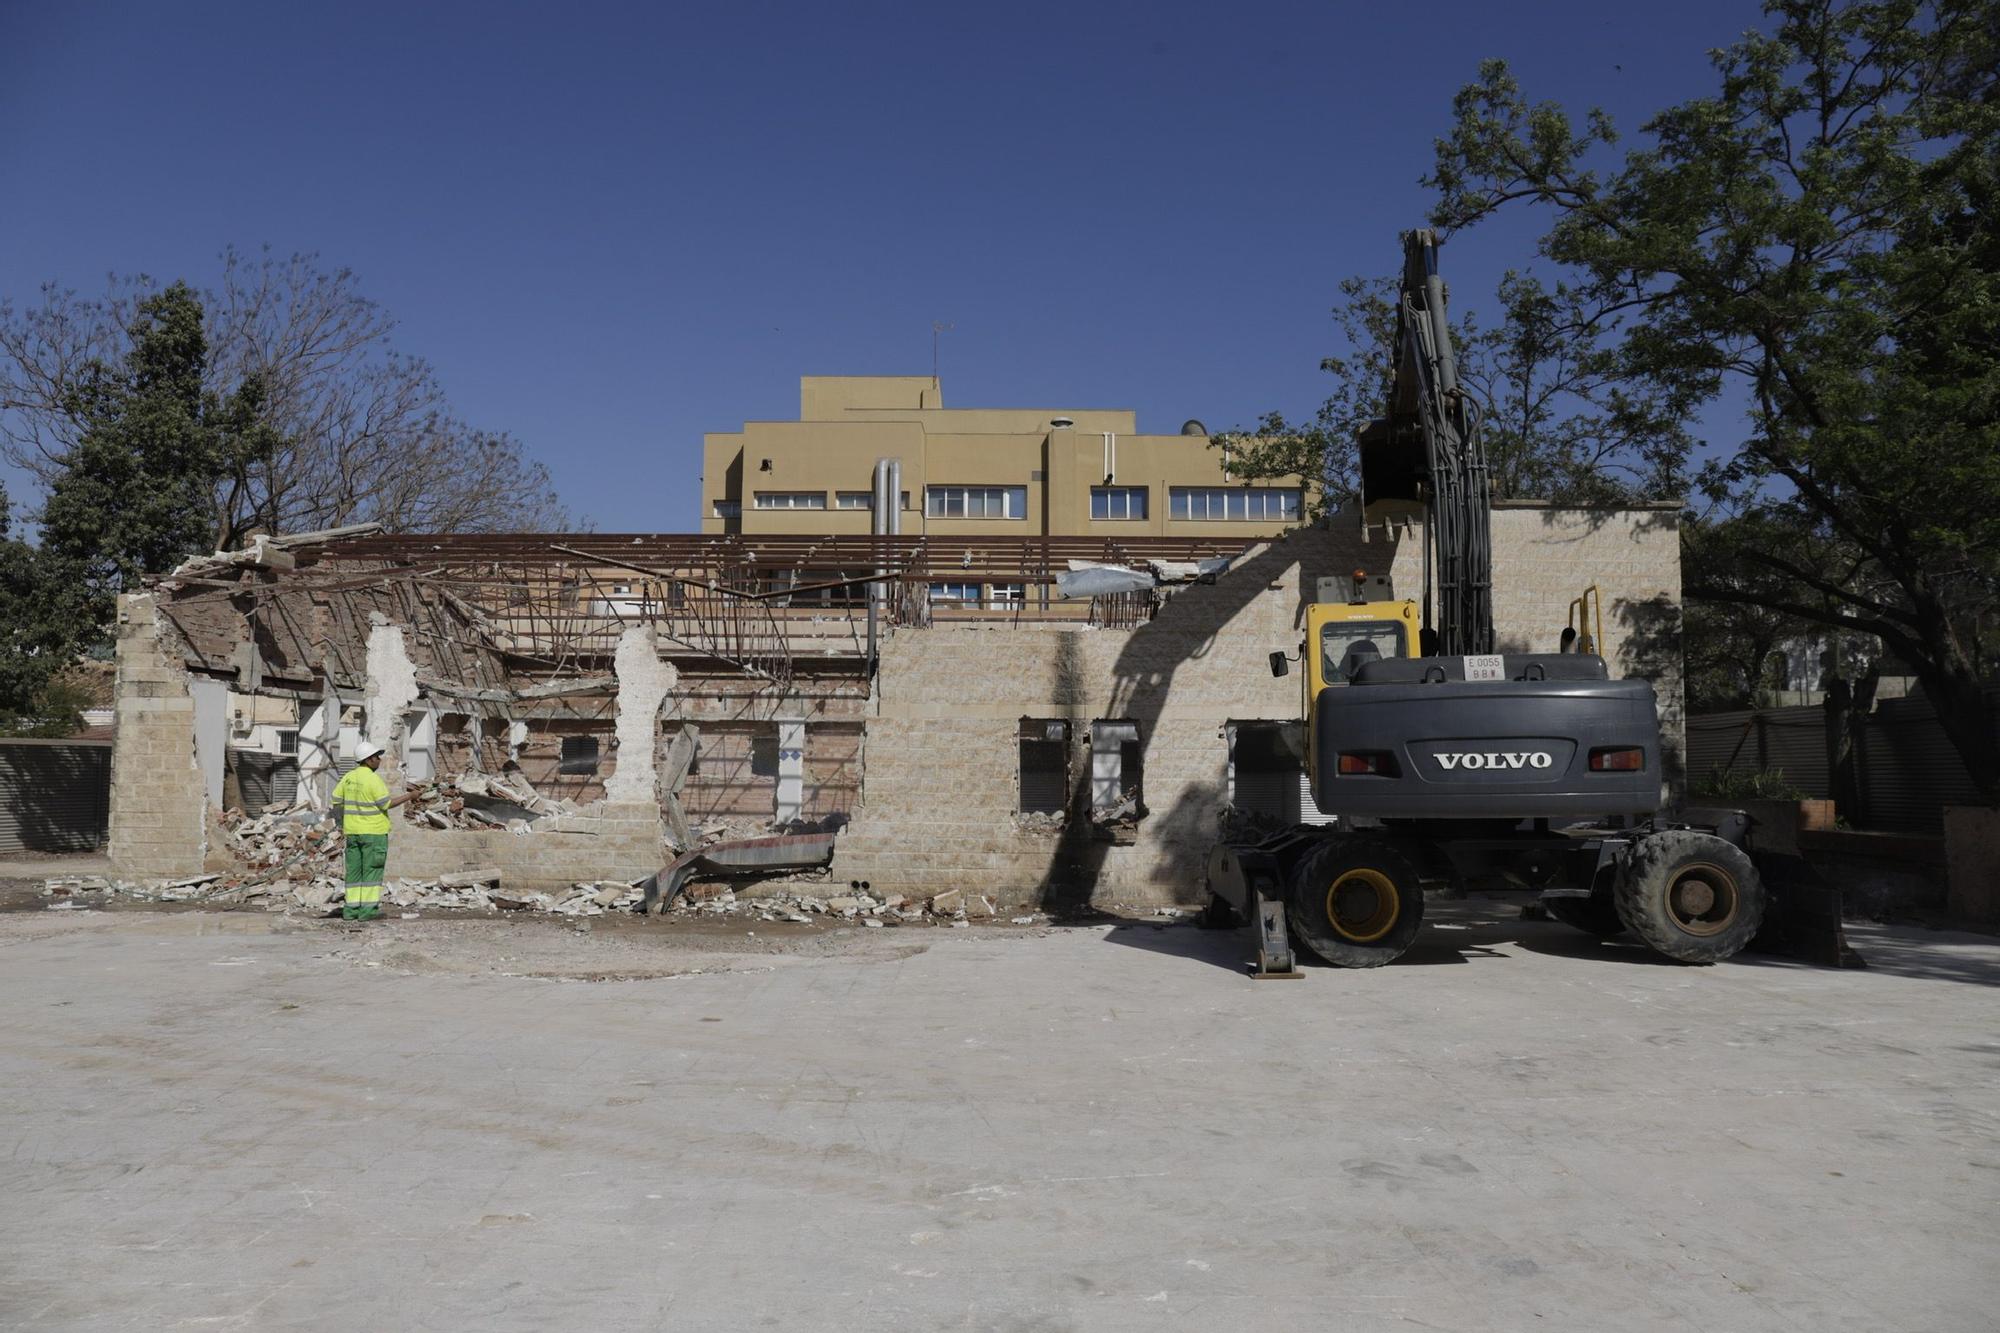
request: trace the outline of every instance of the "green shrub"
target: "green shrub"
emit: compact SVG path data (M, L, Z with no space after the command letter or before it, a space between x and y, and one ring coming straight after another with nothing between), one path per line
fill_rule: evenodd
M1788 779L1782 769L1744 770L1716 768L1693 784L1692 795L1703 799L1727 802L1750 800L1804 800L1804 793Z

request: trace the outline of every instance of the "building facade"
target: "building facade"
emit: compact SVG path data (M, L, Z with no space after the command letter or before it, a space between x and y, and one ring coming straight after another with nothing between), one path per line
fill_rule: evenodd
M1300 792L1300 677L1272 678L1267 654L1298 650L1303 612L1325 579L1364 569L1416 597L1424 584L1424 535L1417 521L1364 524L1355 510L1236 549L1225 572L1160 588L1135 617L1076 620L1031 594L1009 616L937 616L922 594L944 577L1046 588L1047 551L1089 541L1017 539L1010 570L997 544L907 539L891 556L895 593L874 608L762 596L770 571L828 560L828 537L568 534L381 535L330 540L261 564L256 553L198 561L121 609L108 849L122 877L187 876L216 865L239 696L293 711L312 747L296 789L323 804L329 777L368 738L387 745L390 784L514 772L562 808L511 828L433 827L399 816L391 875L422 879L481 870L512 890L556 890L576 881L636 881L672 859L670 812L728 836L838 828L831 881L918 897L958 888L1021 907L1202 902L1204 857L1227 820L1313 821ZM1614 675L1651 680L1660 702L1665 786L1679 786L1682 730L1678 511L1674 505L1583 511L1511 502L1493 510L1494 611L1500 651L1553 651L1584 587L1603 592L1605 657Z
M1003 537L1206 537L1234 540L1275 536L1297 523L1304 500L1301 479L1251 483L1229 477L1225 456L1196 421L1172 435L1140 434L1130 409L945 409L939 384L930 377L802 377L799 421L746 422L739 431L705 435L701 530L713 534L866 534L872 530L872 476L878 459L901 462L902 534Z

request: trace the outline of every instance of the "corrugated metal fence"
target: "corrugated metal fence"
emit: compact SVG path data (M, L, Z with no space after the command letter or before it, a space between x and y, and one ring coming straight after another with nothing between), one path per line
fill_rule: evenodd
M1977 803L1976 791L1947 734L1926 697L1919 695L1881 701L1862 729L1857 755L1863 810L1840 813L1858 828L1924 833L1940 833L1944 805ZM1688 773L1694 784L1716 769L1743 772L1779 769L1805 797L1830 798L1825 711L1816 705L1712 714L1688 718ZM1987 690L1988 725L2000 730L2000 685Z
M92 851L107 842L111 745L108 741L45 740L20 738L0 740L0 853Z

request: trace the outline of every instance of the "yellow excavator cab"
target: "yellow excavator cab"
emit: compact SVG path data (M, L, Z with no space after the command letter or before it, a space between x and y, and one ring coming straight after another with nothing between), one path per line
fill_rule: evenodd
M1317 773L1315 707L1322 689L1345 686L1352 670L1363 661L1380 658L1419 656L1419 614L1416 602L1403 600L1309 604L1306 613L1306 639L1303 647L1304 669L1304 715L1308 771Z

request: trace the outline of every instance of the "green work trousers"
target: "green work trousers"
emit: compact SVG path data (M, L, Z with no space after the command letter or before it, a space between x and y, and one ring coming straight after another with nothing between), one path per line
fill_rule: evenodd
M347 833L345 837L345 856L346 904L348 908L379 905L386 866L388 835Z

